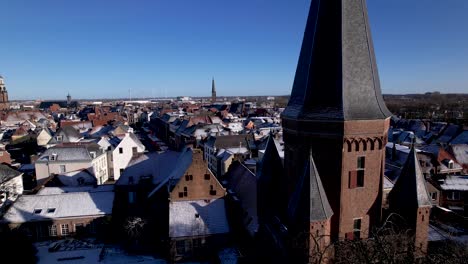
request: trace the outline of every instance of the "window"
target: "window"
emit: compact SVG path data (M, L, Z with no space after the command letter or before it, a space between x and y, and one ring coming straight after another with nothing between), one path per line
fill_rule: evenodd
M137 147L132 147L132 153L135 154L137 153Z
M460 200L460 192L456 191L450 191L452 192L448 192L447 197L448 200Z
M455 168L454 167L454 161L452 160L450 160L448 164L448 168L451 169Z
M48 227L49 231L49 236L57 236L57 226L55 225L51 225Z
M121 168L120 171L120 175L122 175L125 169L123 168Z
M185 175L186 182L187 181L193 180L193 175L187 175L189 174Z
M76 233L80 233L80 234L84 233L85 229L85 227L83 223L79 223L75 224L75 231Z
M92 151L91 153L90 151L90 155L92 159L96 158L96 152Z
M365 169L365 157L363 156L359 157L358 156L357 163L357 168L360 169Z
M205 180L210 180L210 174L205 174L204 177Z
M68 224L62 224L61 227L61 232L62 236L66 236L69 235L69 228Z
M56 136L56 141L60 142L64 139L63 138L62 136Z
M356 239L360 239L361 229L361 218L357 218L359 219L354 219L353 230L353 238Z
M351 189L359 187L364 187L365 164L365 158L366 157L362 156L357 158L357 170L355 171L350 171L349 176L349 188Z
M50 156L50 160L52 161L56 161L57 159L57 155L58 154L54 153Z
M179 255L184 255L185 253L185 241L181 240L183 241L176 241L176 253Z
M362 170L358 170L357 172L356 187L364 187L364 172L366 171Z
M129 192L128 195L128 200L129 204L133 204L135 201L135 192Z
M119 149L119 154L122 154L123 152L123 148L121 146Z
M188 196L188 188L186 187L184 187L184 194L183 192L185 198L186 197Z
M52 214L55 213L56 209L57 208L48 208L47 211L48 214Z
M92 221L94 222L92 222L89 224L87 226L89 233L94 234L96 233L96 222Z
M430 196L432 201L436 201L437 199L437 192L433 192L429 194L431 195Z
M60 165L60 169L59 167L60 173L65 173L66 171L66 165Z
M193 248L200 248L202 245L202 239L200 238L196 238L194 239L193 240Z
M84 185L85 181L86 180L82 177L80 177L77 179L77 183L80 185Z
M36 214L40 214L42 211L42 209L34 209L33 213Z
M210 193L209 191L210 195L216 195L217 191L216 193L216 190L215 190L213 185L210 185Z

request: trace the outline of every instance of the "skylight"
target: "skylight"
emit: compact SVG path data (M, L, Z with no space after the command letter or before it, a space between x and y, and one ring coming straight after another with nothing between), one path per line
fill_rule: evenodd
M50 214L55 212L56 208L48 208L47 211L48 214Z
M34 214L40 214L42 211L42 209L34 209L33 213L34 211Z

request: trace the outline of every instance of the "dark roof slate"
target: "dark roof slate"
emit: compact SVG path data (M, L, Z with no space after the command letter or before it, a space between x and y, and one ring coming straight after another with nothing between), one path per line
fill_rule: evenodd
M305 218L311 222L327 220L333 215L333 212L330 205L317 170L311 153L303 174L297 184L288 205L288 214L291 219L299 219L301 220ZM309 208L308 212L301 210L303 208ZM307 216L302 214L307 213Z
M365 2L361 0L336 0L332 1L312 1L310 9L290 100L287 107L283 113L283 117L304 119L363 120L385 119L391 115L384 103L381 91L380 84Z
M413 147L410 152L399 177L389 195L390 208L398 208L398 209L426 207L427 206L431 207L432 205L426 188L424 176L423 175L417 158L415 149Z

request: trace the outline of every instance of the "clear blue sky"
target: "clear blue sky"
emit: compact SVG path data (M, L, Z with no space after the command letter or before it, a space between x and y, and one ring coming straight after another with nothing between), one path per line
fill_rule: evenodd
M293 80L309 6L311 0L239 0L233 1L211 0L66 0L0 0L0 74L4 76L11 99L63 99L69 90L74 98L117 98L128 97L130 88L134 97L191 95L206 96L210 94L211 76L215 77L219 95L250 95L289 94ZM413 93L438 90L444 92L468 92L468 0L368 0L369 14L383 90L384 93Z

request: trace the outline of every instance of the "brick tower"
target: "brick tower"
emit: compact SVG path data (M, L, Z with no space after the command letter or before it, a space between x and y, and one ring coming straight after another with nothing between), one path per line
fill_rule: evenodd
M282 198L287 205L283 206L283 214L289 226L297 226L297 219L291 215L292 209L297 212L309 212L315 209L313 199L316 195L310 177L304 179L304 168L310 168L314 163L325 192L321 197L327 199L333 213L329 228L331 240L343 239L366 238L370 230L381 222L382 187L386 145L390 113L386 107L382 96L372 40L369 26L366 3L362 0L342 0L324 1L312 0L290 100L282 116L285 147L285 176L282 184L287 189ZM312 226L323 228L319 232L325 232L327 219L322 219L323 225L314 225L314 219L310 218L310 235L313 235ZM297 185L310 186L309 195L297 194Z
M1 75L0 78L0 110L5 110L9 109L9 105L8 92L7 93L6 87L4 83L4 79Z

